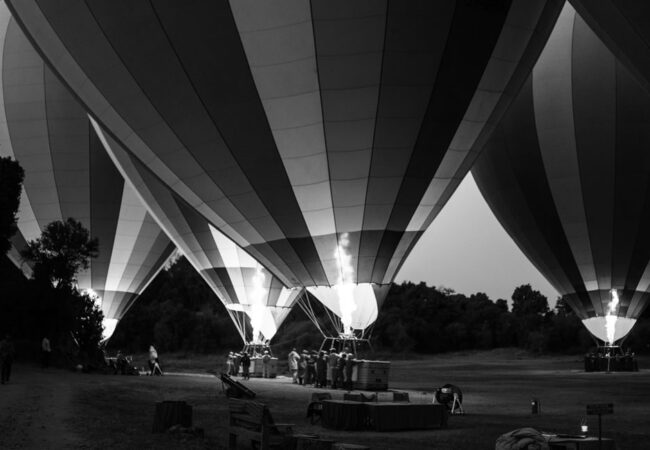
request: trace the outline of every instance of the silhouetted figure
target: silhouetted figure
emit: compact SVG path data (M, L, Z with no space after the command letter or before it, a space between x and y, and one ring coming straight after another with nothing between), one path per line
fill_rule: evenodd
M321 351L318 356L316 363L316 387L322 388L327 386L327 360L328 362L327 352Z
M332 387L335 389L344 387L344 374L346 363L346 359L347 355L345 353L341 353L337 363L336 375Z
M316 380L316 356L313 351L309 353L307 360L307 370L305 384L315 384Z
M349 390L353 390L353 383L352 378L353 368L356 363L355 359L354 354L348 353L346 358L345 367L345 378L343 388Z
M242 375L243 379L248 380L250 377L250 370L251 360L249 354L246 352L244 352L241 358Z
M42 367L44 368L48 368L50 364L51 348L50 342L48 338L47 337L43 337L41 344L41 359Z
M294 347L290 353L289 352L288 359L288 367L293 379L293 383L296 384L298 383L298 369L300 360L300 356Z
M4 339L0 341L0 381L2 385L10 381L11 371L13 361L15 354L15 348L13 343L9 334L7 334Z
M328 356L327 369L328 373L327 375L330 386L334 387L336 377L337 367L339 356L336 352L336 348L331 348Z
M271 355L270 355L268 350L264 350L264 353L262 357L263 377L264 378L268 378L270 377Z
M125 355L123 354L121 350L118 350L116 360L116 365L115 374L119 373L123 375L127 374L128 362Z

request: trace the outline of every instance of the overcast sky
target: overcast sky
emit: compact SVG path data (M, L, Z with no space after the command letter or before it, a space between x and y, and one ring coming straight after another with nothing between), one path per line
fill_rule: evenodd
M395 280L399 283L406 280L415 282L424 281L430 285L443 286L467 295L477 292L485 292L491 299L503 298L509 300L515 287L528 283L548 297L550 305L554 306L558 293L527 259L497 221L485 202L472 177L469 173L442 211L424 234L409 256Z

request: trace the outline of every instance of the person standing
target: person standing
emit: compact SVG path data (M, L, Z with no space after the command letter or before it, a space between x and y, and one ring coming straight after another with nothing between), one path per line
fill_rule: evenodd
M128 363L126 357L121 350L118 350L116 358L116 365L114 374L118 374L125 375L127 374L127 367Z
M327 381L327 353L323 351L320 351L318 358L316 362L316 387L322 388L326 387Z
M334 388L335 386L336 375L338 359L339 357L337 353L335 348L331 348L329 353L327 365L327 373L329 385Z
M158 362L158 354L154 346L150 344L149 353L149 358L150 376L154 376L156 363Z
M313 385L316 381L316 356L314 351L311 351L308 356L307 361L307 370L305 384Z
M341 353L337 362L336 374L334 379L333 386L334 389L340 388L344 388L344 372L346 364L346 353Z
M265 350L263 356L262 355L263 373L263 378L268 378L270 377L270 373L271 357L268 350Z
M7 334L4 339L0 341L0 381L3 385L8 382L9 382L13 360L15 354L15 350L14 345L9 334Z
M297 353L296 348L293 348L291 352L289 353L288 358L288 364L289 370L292 376L293 384L298 384L298 366L300 359L300 355Z
M249 354L246 352L244 352L241 358L242 376L243 380L248 380L250 377L250 366L251 362Z
M226 371L227 375L231 376L233 372L234 363L234 359L233 352L229 352L226 363Z
M50 364L51 347L49 339L46 337L44 337L41 343L41 357L42 367L44 368L48 368Z
M303 350L300 356L300 359L298 363L298 379L299 385L303 385L304 383L304 378L306 374L307 362L307 354L306 350Z
M239 374L241 362L242 354L238 352L237 351L234 355L233 360L233 376L235 376Z
M354 365L356 364L355 355L348 352L345 365L345 379L343 385L344 389L351 390L353 389L353 382L352 378L353 370Z

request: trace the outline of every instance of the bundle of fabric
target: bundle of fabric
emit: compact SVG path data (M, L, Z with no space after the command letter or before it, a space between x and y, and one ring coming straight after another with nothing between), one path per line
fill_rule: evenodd
M500 436L496 442L495 450L549 450L548 439L538 431L530 427L526 427L511 431Z

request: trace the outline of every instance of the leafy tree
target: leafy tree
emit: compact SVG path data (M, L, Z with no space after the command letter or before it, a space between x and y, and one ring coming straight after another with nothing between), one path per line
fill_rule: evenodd
M90 259L98 255L98 239L91 239L89 232L81 223L69 217L66 221L54 221L47 225L38 239L29 242L26 249L22 253L23 258L34 263L34 277L38 280L47 280L57 287L70 289L76 281L76 274L82 269L87 269L90 263Z
M513 304L512 311L515 316L543 315L549 312L548 299L538 291L532 289L530 284L520 286L515 289L512 295Z
M79 293L75 290L69 297L69 301L72 312L70 316L72 320L71 327L71 331L77 342L82 359L89 361L94 361L101 357L101 353L99 353L103 327L102 322L104 317L102 312L93 299L88 294L84 294Z
M558 315L561 316L571 316L569 315L575 316L575 312L573 310L569 305L565 299L564 297L558 297L557 299L556 306L555 308Z
M24 171L18 162L9 157L0 157L0 255L5 256L10 247L10 238L14 235L17 230L16 221L16 214L19 208L22 185L24 177Z
M495 303L498 308L502 311L504 312L508 312L509 308L508 305L507 300L503 299L497 299Z

